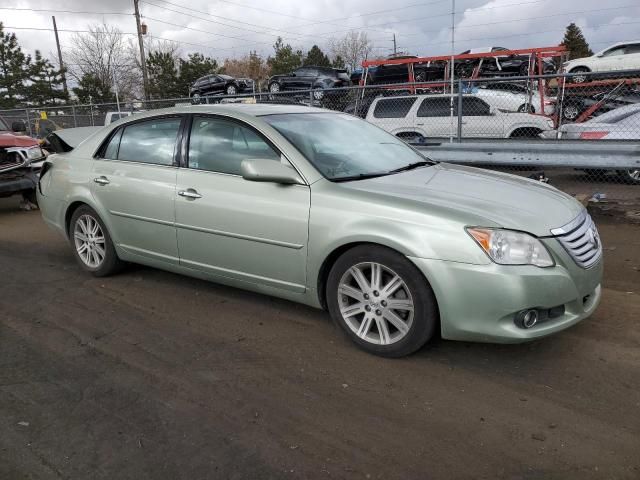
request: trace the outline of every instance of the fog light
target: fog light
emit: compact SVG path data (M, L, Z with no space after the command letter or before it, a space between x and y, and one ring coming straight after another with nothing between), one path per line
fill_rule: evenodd
M518 313L515 320L517 326L527 329L531 328L537 324L539 317L537 309L527 309L529 310L524 310Z

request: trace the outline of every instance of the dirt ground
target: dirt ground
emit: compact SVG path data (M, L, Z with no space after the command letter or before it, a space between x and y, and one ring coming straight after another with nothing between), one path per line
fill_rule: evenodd
M19 212L13 199L0 201L0 479L277 479L281 478L444 479L639 479L640 467L640 226L599 220L606 260L603 302L593 317L562 333L534 343L508 346L437 341L409 358L391 361L357 351L334 327L325 313L292 303L142 267L132 267L112 278L95 279L78 270L67 244L44 226L38 212Z

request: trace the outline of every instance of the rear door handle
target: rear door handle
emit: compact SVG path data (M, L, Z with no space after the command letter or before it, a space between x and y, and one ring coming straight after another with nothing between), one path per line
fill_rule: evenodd
M192 200L198 199L203 197L196 190L192 189L188 189L186 190L182 190L178 192L178 195Z
M106 185L110 183L110 182L105 176L101 176L93 179L94 182L100 185Z

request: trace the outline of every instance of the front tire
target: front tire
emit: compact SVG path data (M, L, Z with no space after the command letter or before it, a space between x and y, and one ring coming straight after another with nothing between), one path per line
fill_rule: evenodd
M439 320L436 299L428 283L416 266L405 257L390 249L375 245L360 245L342 254L332 267L327 280L327 304L332 318L355 344L369 353L386 357L400 357L411 354L421 348L434 334Z
M569 72L575 75L569 78L572 83L579 84L586 83L588 80L588 75L586 74L590 72L589 68L583 67L576 67Z
M228 85L225 91L227 95L236 95L237 93L237 87L234 85Z
M75 258L82 269L97 277L102 277L115 273L122 267L123 263L118 257L110 236L103 222L93 209L86 205L78 208L72 215L69 226L69 235Z
M618 170L617 172L619 176L621 176L625 183L640 185L640 169L630 169L626 170Z

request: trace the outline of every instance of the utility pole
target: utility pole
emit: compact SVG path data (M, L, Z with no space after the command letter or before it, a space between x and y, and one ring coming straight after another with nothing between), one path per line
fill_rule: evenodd
M397 54L397 50L396 37L395 32L393 35L393 50L395 56Z
M148 95L149 89L147 69L144 47L142 26L141 25L138 0L134 0L134 13L136 21L138 41L139 45L142 70L143 78L144 98L148 100Z
M55 36L56 43L59 62L59 66L61 71L61 76L63 87L64 94L68 96L68 89L62 56L61 46L60 45L57 27L56 20L55 16L52 16L53 25Z

